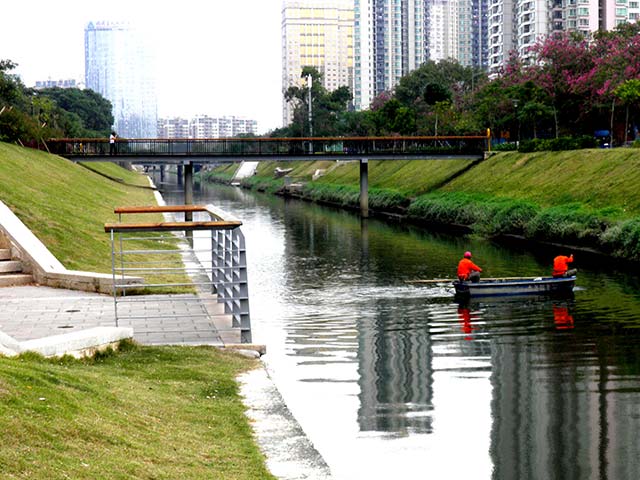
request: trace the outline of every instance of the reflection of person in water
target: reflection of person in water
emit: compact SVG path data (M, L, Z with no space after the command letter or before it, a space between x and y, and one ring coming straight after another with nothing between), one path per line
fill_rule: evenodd
M471 322L472 318L470 309L466 307L461 305L458 309L458 314L460 321L461 325L461 329L463 333L467 334L464 339L467 340L472 340L471 334L475 328L473 327Z
M573 316L569 314L568 307L559 305L553 305L553 310L555 326L557 330L566 329L570 329L574 328L574 321Z

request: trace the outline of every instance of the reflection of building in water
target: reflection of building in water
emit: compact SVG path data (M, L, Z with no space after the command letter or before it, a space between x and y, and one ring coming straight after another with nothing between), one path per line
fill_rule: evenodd
M384 308L386 305L379 304L374 335L361 335L359 341L358 356L359 362L360 408L358 414L358 422L362 431L376 431L426 433L432 432L432 420L431 413L433 392L432 388L433 380L431 341L428 334L416 335L415 329L401 329L402 319L393 316L402 310Z
M636 400L632 400L631 393L625 402L614 378L609 378L611 367L604 364L605 352L594 349L601 358L587 360L583 366L576 366L575 358L564 367L563 363L576 339L572 338L570 344L562 333L554 332L550 349L545 351L536 350L531 346L529 337L507 343L495 343L492 362L494 366L491 380L493 384L491 454L494 465L493 479L534 479L547 478L570 479L636 479L640 470L640 457L637 439L640 422ZM537 341L538 348L543 342Z

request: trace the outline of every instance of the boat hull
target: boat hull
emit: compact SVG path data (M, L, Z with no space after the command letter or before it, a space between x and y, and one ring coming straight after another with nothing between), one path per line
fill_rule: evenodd
M513 279L482 281L476 283L456 281L453 282L457 295L476 297L485 296L528 295L554 295L571 293L575 285L576 276L556 278L550 277L541 277L533 279Z

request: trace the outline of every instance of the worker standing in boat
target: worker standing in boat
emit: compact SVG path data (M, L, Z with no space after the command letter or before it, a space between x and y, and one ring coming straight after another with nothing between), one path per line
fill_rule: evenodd
M554 258L553 264L553 268L552 277L567 277L574 276L577 272L576 268L569 271L568 264L574 262L573 253L568 257L563 255L559 255Z
M458 268L458 277L460 281L469 281L475 283L479 282L480 278L480 272L482 272L482 269L471 261L471 252L468 251L464 253L464 258L459 261Z

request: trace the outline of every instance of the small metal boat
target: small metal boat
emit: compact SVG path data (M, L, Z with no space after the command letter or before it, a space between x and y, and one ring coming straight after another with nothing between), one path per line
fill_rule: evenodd
M552 277L485 279L475 283L455 280L453 283L457 296L469 296L473 297L486 296L525 295L531 294L542 295L553 295L564 294L572 292L576 281L576 276L568 277Z

